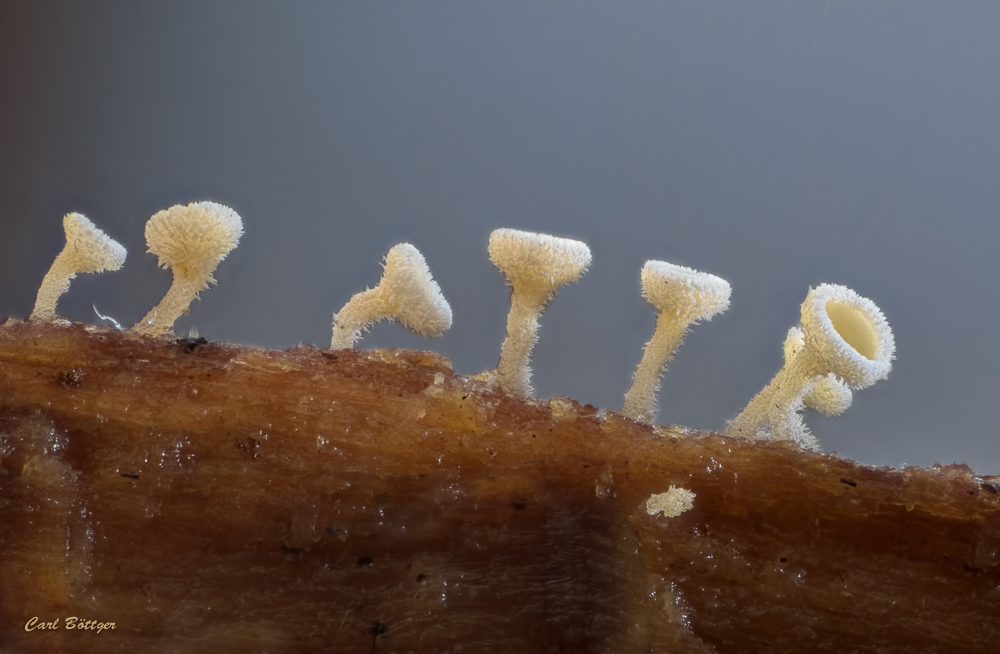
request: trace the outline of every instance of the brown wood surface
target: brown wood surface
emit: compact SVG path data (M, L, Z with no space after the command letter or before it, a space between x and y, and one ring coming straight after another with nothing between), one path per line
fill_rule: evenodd
M304 346L286 352L150 338L94 328L9 322L0 331L0 650L16 652L505 652L1000 652L1000 479L977 479L965 468L880 470L779 444L755 443L642 425L565 399L521 402L451 372L448 360L434 353L405 351L332 352ZM696 493L693 509L676 517L648 516L645 500L673 485ZM66 629L70 616L82 627L114 622L114 629ZM32 618L57 625L53 630L24 630Z

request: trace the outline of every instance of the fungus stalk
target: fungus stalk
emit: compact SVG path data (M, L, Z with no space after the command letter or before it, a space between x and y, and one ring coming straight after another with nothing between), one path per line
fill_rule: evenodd
M531 352L536 342L539 317L561 286L578 280L590 265L591 253L587 245L579 241L547 235L510 229L498 229L491 234L488 249L491 260L504 274L511 288L511 306L507 321L507 334L502 346L495 379L497 386L506 392L523 398L531 393L529 360Z
M787 439L795 441L800 447L813 451L821 451L818 439L811 433L805 423L802 413L805 408L810 408L828 417L837 417L849 408L853 400L853 393L846 384L832 372L822 377L817 377L804 388L802 396L783 408L788 425L788 430L781 432L787 435ZM784 356L786 366L804 349L804 338L801 328L793 327L789 331L784 344ZM772 406L771 410L777 411L777 406Z
M69 289L70 282L78 273L97 273L109 270L118 270L123 264L127 253L124 247L109 237L84 216L78 213L71 213L64 216L63 223L66 240L66 245L56 258L41 283L30 320L53 320L56 316L56 305L60 297Z
M452 326L452 312L437 283L433 278L422 254L413 246L405 242L392 247L386 255L382 279L375 288L355 294L334 317L331 349L345 349L352 348L363 330L383 319L395 320L421 336L434 337L441 335Z
M809 386L802 399L803 406L815 410L827 417L835 417L841 415L851 406L853 399L853 394L850 388L832 372ZM793 327L789 331L784 344L784 356L786 362L790 360L804 348L804 337L800 327Z
M539 319L547 301L538 301L537 297L514 288L511 292L511 306L507 317L506 336L502 344L500 356L496 371L496 382L501 389L511 394L523 397L532 394L530 361L531 353L538 339Z
M710 319L728 308L731 288L727 281L710 274L661 261L647 261L641 272L642 292L647 301L659 310L654 334L645 348L619 413L639 422L650 423L655 415L655 403L661 377L674 354L681 344L690 326L700 321Z
M223 258L238 244L243 232L242 220L238 214L228 207L212 202L199 202L183 206L177 205L157 213L146 223L145 232L149 252L158 256L160 266L171 269L174 277L172 285L159 304L132 328L139 333L149 335L161 335L169 333L177 319L189 310L190 305L200 292L216 282L212 275Z
M826 384L831 373L850 389L857 390L865 388L886 377L890 371L895 348L892 332L882 313L874 303L843 286L823 284L809 291L801 311L803 340L801 350L794 351L774 378L727 427L726 434L750 439L769 438L776 440L794 440L812 449L816 445L804 428L798 413L809 392ZM821 395L813 395L810 403L829 412L846 407L845 396L842 392L839 399L824 401Z

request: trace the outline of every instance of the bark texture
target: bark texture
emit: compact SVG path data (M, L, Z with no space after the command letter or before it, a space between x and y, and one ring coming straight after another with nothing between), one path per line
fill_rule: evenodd
M73 652L558 652L626 654L633 652L991 652L1000 638L1000 480L975 478L965 467L891 470L871 468L779 443L756 443L639 424L560 397L549 402L517 400L452 373L448 360L434 353L406 351L332 352L304 346L284 352L153 338L75 325L9 323L0 329L0 642L4 651ZM673 485L696 493L693 508L677 517L649 516L645 501ZM100 631L78 626L114 622Z

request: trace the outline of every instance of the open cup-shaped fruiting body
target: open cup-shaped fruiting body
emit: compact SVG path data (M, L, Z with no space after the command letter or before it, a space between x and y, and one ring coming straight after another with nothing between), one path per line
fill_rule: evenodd
M452 310L432 276L424 258L417 248L407 242L392 246L385 258L383 276L377 286L354 295L334 317L331 344L331 349L345 349L353 347L364 329L383 319L398 321L406 327L424 337L436 337L446 332L452 325Z
M511 306L507 322L507 335L503 343L494 381L502 391L521 397L531 394L529 359L536 341L540 315L559 288L580 278L590 265L591 255L589 247L580 241L513 229L498 229L491 234L488 248L490 259L504 274L511 288Z
M814 450L816 445L804 430L798 412L807 393L831 373L853 390L863 389L886 377L891 369L895 348L892 332L883 314L872 301L843 286L830 284L822 284L811 290L802 305L801 316L803 339L802 349L785 361L784 366L770 382L727 427L726 434L753 439L794 440Z

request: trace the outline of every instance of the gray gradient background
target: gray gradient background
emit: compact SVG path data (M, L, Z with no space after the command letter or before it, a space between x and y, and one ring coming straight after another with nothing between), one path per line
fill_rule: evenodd
M617 408L655 320L639 293L638 270L650 257L689 265L729 279L734 289L731 310L692 332L663 380L660 420L719 430L781 366L781 343L809 286L825 281L849 285L881 306L897 334L897 363L889 379L857 395L852 410L837 420L807 419L825 447L866 463L884 465L966 462L980 473L1000 473L1000 439L997 435L1000 189L1000 3L665 2L649 3L15 2L0 6L0 313L23 318L30 312L38 284L62 244L61 215L80 210L129 249L122 272L79 277L59 308L70 319L97 322L90 304L130 325L159 300L171 279L144 250L143 224L153 212L174 204L212 198L242 214L247 234L177 332L196 326L207 338L284 348L300 343L329 344L331 314L355 292L378 281L381 257L395 242L408 241L420 248L455 311L454 327L445 337L427 342L386 323L372 330L361 347L417 347L441 350L467 375L496 365L509 293L485 254L488 233L501 225L577 238L591 245L595 263L580 283L561 291L544 317L533 370L539 396L568 395L602 407Z

